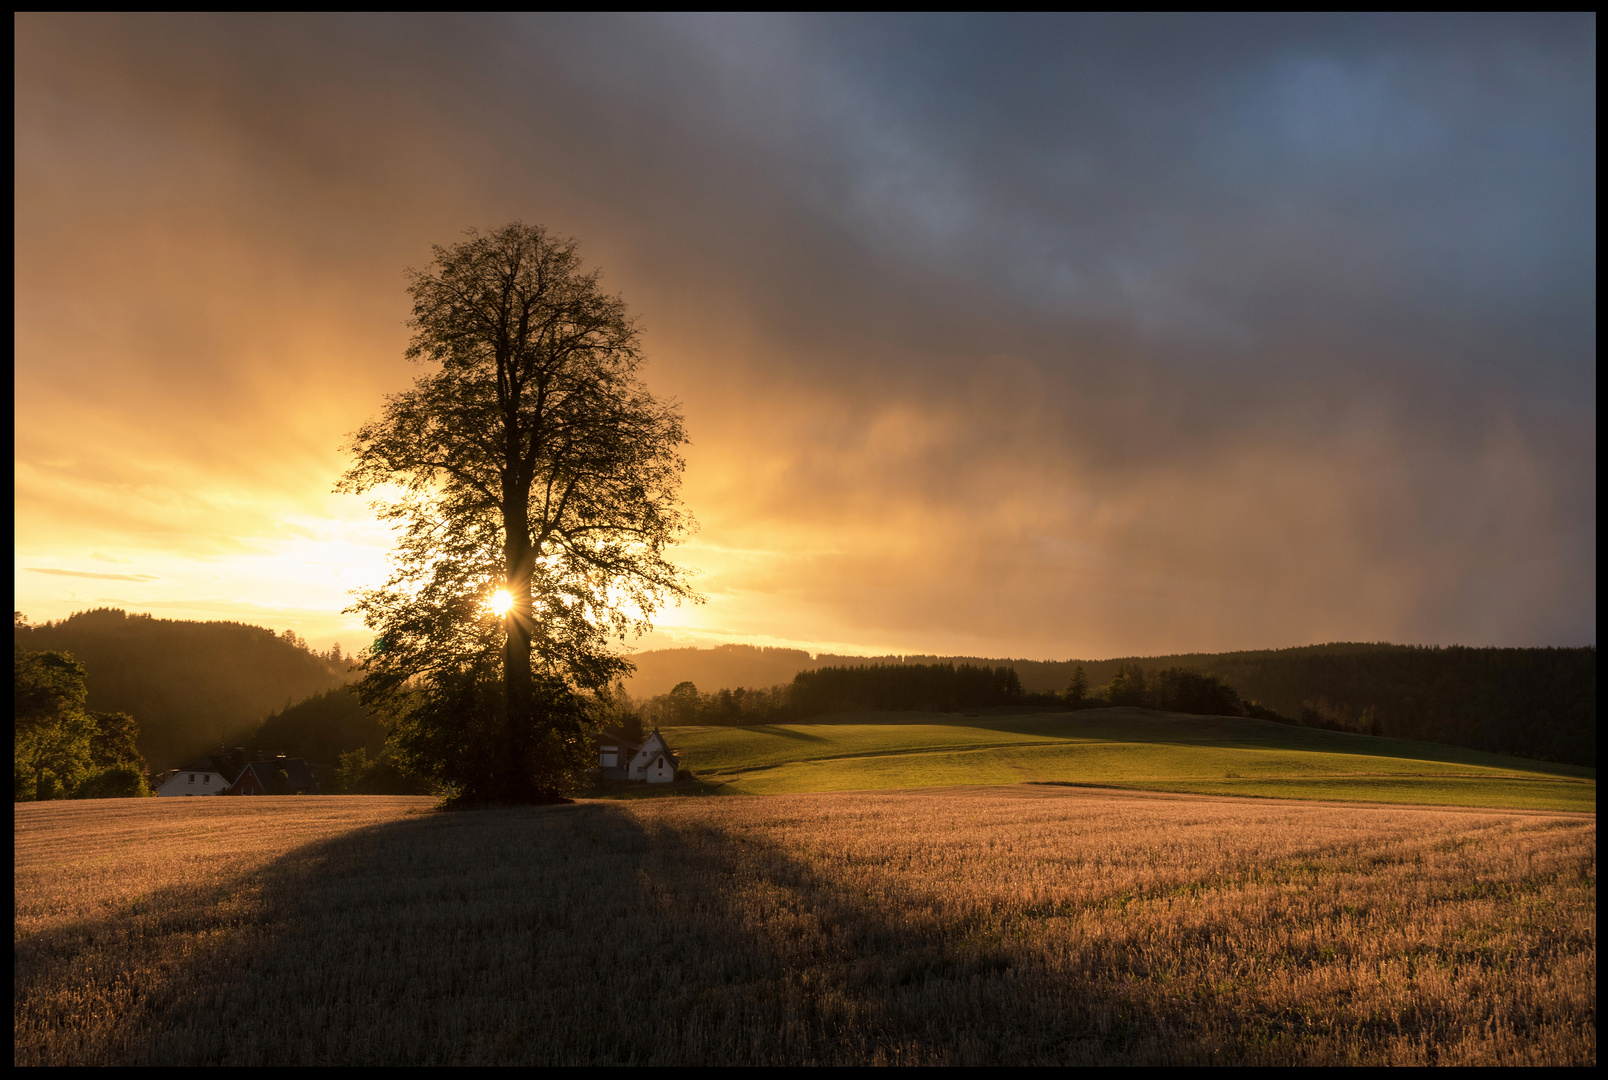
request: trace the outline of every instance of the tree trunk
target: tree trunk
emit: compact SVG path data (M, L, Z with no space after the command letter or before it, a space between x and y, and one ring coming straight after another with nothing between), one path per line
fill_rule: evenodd
M534 622L533 615L532 582L534 564L525 499L521 498L515 503L504 507L506 587L513 602L505 617L504 678L504 732L505 758L503 763L502 796L520 800L529 794L534 762L530 761L535 721L531 647Z

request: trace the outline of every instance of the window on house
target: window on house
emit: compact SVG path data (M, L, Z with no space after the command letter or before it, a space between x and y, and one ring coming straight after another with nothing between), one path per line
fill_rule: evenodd
M195 774L188 774L188 783L195 783Z

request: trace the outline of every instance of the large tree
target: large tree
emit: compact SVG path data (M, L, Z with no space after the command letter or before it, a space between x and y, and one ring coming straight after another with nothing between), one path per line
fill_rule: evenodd
M14 645L14 796L18 801L63 798L71 794L92 767L92 740L96 733L95 720L84 708L87 697L85 668L69 654L55 651L33 652Z
M337 490L391 492L376 508L399 532L391 577L383 587L358 593L355 608L380 637L363 659L359 695L394 718L403 757L474 799L547 799L560 792L578 746L583 702L631 670L612 643L649 627L651 616L668 601L697 596L665 552L693 527L678 500L685 432L675 404L656 400L641 381L640 330L621 299L600 289L598 272L584 270L574 242L516 222L440 248L424 271L407 271L413 305L408 358L429 365L410 391L387 398L383 413L354 433L349 448L356 458Z

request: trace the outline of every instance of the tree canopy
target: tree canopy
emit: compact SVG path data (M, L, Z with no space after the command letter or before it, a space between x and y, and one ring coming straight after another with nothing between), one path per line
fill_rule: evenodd
M14 644L14 799L21 801L67 798L135 796L149 794L143 779L143 762L136 747L138 727L127 714L88 711L85 706L88 697L85 667L69 653L53 651L35 652Z
M354 608L380 637L362 659L361 699L390 716L400 758L476 800L542 800L560 795L583 760L586 702L631 670L611 642L647 628L665 602L697 596L665 552L694 526L678 501L685 430L675 404L655 399L641 380L640 330L621 299L600 289L598 270L584 271L575 242L517 222L434 251L432 264L408 273L413 335L406 356L429 367L409 391L388 398L380 416L355 432L348 447L356 459L337 490L397 492L374 505L399 535L386 584L358 593Z

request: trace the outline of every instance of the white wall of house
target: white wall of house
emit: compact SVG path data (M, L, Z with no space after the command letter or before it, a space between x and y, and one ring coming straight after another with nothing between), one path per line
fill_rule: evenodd
M181 771L157 788L157 796L192 796L225 794L230 785L220 773L203 771Z
M675 781L676 769L672 760L666 755L660 753L644 770L644 779L650 783L663 783Z
M656 731L648 736L635 756L631 759L628 776L631 780L646 779L646 771L657 755L662 754L667 758L671 755L669 748L662 737Z

